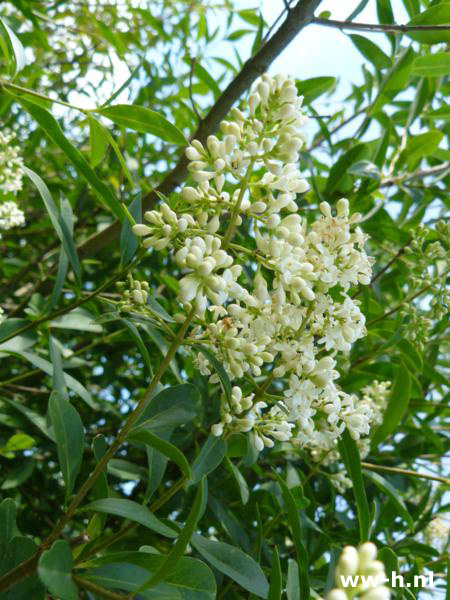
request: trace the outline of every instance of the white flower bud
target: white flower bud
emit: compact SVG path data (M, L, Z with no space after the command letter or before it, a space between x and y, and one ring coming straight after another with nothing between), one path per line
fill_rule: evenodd
M252 94L251 94L248 101L250 112L253 116L255 113L256 109L260 103L261 99L259 95L256 93Z
M150 235L153 231L153 229L143 224L137 224L132 227L132 231L135 235L140 237Z
M182 196L184 200L191 202L192 201L196 201L200 200L201 196L195 188L191 187L187 186L189 187L184 187L181 193Z

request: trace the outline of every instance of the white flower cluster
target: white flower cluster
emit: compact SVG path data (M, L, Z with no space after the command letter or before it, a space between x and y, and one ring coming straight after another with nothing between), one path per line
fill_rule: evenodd
M449 542L450 526L450 515L433 518L426 527L424 531L424 542L435 548L440 552L442 552Z
M23 170L22 172L23 161L19 153L19 147L10 143L16 138L14 133L10 133L0 132L0 192L5 195L9 193L15 194L22 189L22 184Z
M352 546L346 546L343 550L335 570L335 583L337 587L331 590L327 596L327 600L346 600L358 598L361 600L388 600L391 596L390 590L382 582L386 581L386 576L384 564L380 561L376 560L377 552L376 546L370 542L365 542L358 549ZM349 584L345 588L340 577L346 578L359 576L356 588ZM373 580L367 580L370 576Z
M0 132L0 200L7 200L0 204L0 229L7 230L16 226L22 225L25 221L24 214L18 207L15 201L10 199L14 195L22 189L22 184L23 170L22 172L23 161L19 153L18 146L11 143L15 138L15 133Z
M17 204L13 201L7 201L0 204L0 229L5 230L11 229L13 227L21 225L25 222L25 217L23 212L18 208Z
M365 252L366 235L356 225L361 216L350 214L348 200L338 200L335 213L327 202L320 203L321 216L312 222L298 213L297 195L308 190L308 184L298 171L299 153L306 139L299 129L308 121L301 111L302 100L293 81L283 76L262 75L248 101L248 114L232 108L230 120L221 123L222 137L209 136L205 146L195 139L185 152L190 161L189 170L196 185L184 187L176 204L171 208L164 202L158 209L145 214L146 223L133 226L134 234L143 237L144 246L158 249L169 247L180 269L179 300L188 310L195 306L198 324L191 336L209 347L235 384L232 403L222 398L220 421L211 429L214 435L227 435L232 432L248 432L257 451L272 446L275 441L288 441L321 454L334 451L338 438L346 427L355 440L369 433L371 410L367 403L340 390L335 382L339 375L335 369L337 352L348 352L354 342L365 334L365 320L358 303L349 296L349 287L370 282L372 260ZM274 396L255 390L255 396L245 393L242 379L263 376L274 378L283 395ZM219 381L206 357L200 353L195 361L202 374L211 376L212 383ZM234 242L237 226L254 240L255 248L243 247Z

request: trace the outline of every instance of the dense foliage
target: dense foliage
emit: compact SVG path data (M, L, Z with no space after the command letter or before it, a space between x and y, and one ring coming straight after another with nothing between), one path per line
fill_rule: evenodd
M265 23L259 9L234 6L232 1L13 1L0 2L0 546L0 599L148 598L198 600L253 598L303 600L310 597L388 599L388 588L335 590L335 574L401 573L409 587L391 589L391 598L450 598L447 578L449 517L448 437L448 222L449 148L450 2L401 0L410 20L405 29L394 24L395 0L375 0L380 25L356 26L367 1L358 2L345 27L320 10L320 0L288 1L277 23ZM332 113L340 87L334 76L295 80L296 74L263 76L288 41L311 23L342 28L365 60L362 85L353 82L342 109ZM371 27L389 40L389 54L364 34ZM427 590L413 577L433 572L435 589Z

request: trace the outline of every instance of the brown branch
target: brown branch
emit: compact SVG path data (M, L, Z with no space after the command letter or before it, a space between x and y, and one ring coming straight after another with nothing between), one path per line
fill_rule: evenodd
M314 11L320 4L322 0L301 0L290 11L283 23L273 36L261 47L259 51L246 62L241 70L223 92L204 119L199 124L192 137L204 142L208 136L217 130L221 121L226 116L233 105L261 74L263 74L274 60L289 44L302 29L314 20ZM167 196L186 178L188 161L183 154L174 168L167 175L156 190L149 193L143 200L143 211L150 209L158 200L157 191ZM100 232L92 236L78 247L78 251L81 258L94 254L117 239L120 233L121 224L117 221Z
M348 29L374 32L389 33L405 33L413 31L450 31L450 25L416 25L380 24L356 23L349 21L340 21L329 19L313 18L311 22L314 24L341 29Z

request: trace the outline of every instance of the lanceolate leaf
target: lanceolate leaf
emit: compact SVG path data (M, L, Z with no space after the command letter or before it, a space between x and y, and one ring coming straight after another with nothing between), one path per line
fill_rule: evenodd
M36 187L43 201L53 226L61 242L78 280L81 280L81 269L76 249L71 232L60 214L46 185L42 178L33 171L24 166L22 168L24 172L30 179Z
M309 599L310 595L310 591L308 573L309 558L304 543L302 527L298 510L294 497L284 481L278 476L276 477L281 488L283 498L288 517L289 528L291 532L296 549L298 569L298 579L301 598Z
M25 51L20 41L16 35L6 23L4 19L0 18L0 36L4 37L0 41L0 49L2 49L6 55L5 57L10 66L10 73L14 78L26 65L26 60Z
M225 441L220 437L216 437L211 434L208 438L192 465L192 483L197 483L205 475L207 475L216 469L221 463L226 453L227 446Z
M110 514L120 516L138 523L157 533L167 537L176 537L175 531L166 525L156 517L145 507L137 503L127 499L113 498L103 498L94 501L83 507L83 510Z
M235 581L242 587L256 596L260 598L267 598L269 587L268 582L261 568L255 560L238 548L222 542L213 541L194 533L191 543L204 559L208 561L212 566Z
M352 480L355 499L357 507L360 530L360 537L361 541L366 541L369 539L370 525L370 512L363 480L361 472L361 468L359 450L355 442L350 435L346 428L339 442L339 449L350 478Z
M153 434L148 430L144 429L135 429L128 435L128 439L141 442L156 450L177 464L184 475L188 480L191 476L191 470L187 460L180 450L170 443L160 438Z
M54 430L54 434L57 447L58 457L60 466L66 486L66 498L71 494L77 477L80 471L84 447L84 429L79 415L75 408L57 391L51 393L48 409L49 416Z
M205 476L199 484L193 504L185 525L183 529L180 533L175 544L162 565L155 573L139 590L153 587L168 576L184 553L196 529L198 523L205 509L207 500L207 481Z
M47 135L64 153L67 158L74 166L78 172L92 187L97 196L121 222L125 216L118 200L108 186L99 179L87 161L82 154L65 136L59 124L49 111L35 104L28 101L23 96L15 96L16 99L37 122Z
M231 400L232 389L230 380L223 366L210 350L201 344L197 344L196 348L206 357L217 373L219 377L222 384L223 389L228 402L232 401Z
M383 419L382 423L375 432L372 441L373 448L383 441L392 433L397 429L406 413L408 406L411 390L411 378L408 370L402 362L398 369L396 378L394 384Z
M98 110L99 113L121 126L143 133L150 133L168 142L186 146L187 141L183 133L176 127L160 114L147 108L140 106L119 104L106 107Z
M282 575L278 551L277 547L274 547L273 558L271 578L269 591L268 596L268 600L281 600L282 596Z
M363 469L363 474L366 478L377 486L383 493L387 495L396 507L399 513L406 521L412 531L414 528L414 522L406 507L404 502L400 495L400 491L395 488L383 477L377 473Z

